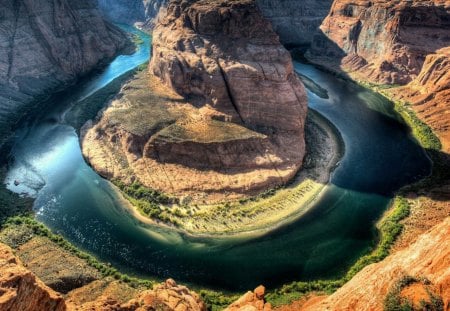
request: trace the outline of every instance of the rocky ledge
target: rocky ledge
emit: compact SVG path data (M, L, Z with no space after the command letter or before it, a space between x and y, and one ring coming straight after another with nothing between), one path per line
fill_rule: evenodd
M179 197L208 202L239 198L287 183L301 167L305 152L304 131L307 103L304 87L294 72L290 55L261 13L254 1L247 0L193 1L174 1L169 2L166 15L161 18L153 32L153 54L148 78L143 72L127 85L95 124L85 127L83 140L83 154L96 170L110 178L118 178L128 183L137 181L148 187ZM108 160L113 153L115 161Z

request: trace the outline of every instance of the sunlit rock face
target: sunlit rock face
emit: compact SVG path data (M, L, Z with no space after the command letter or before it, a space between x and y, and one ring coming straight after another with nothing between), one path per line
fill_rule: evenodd
M147 186L182 197L189 196L205 201L241 198L288 182L297 172L302 164L305 152L304 129L307 107L307 100L304 88L294 71L290 54L281 44L271 25L262 15L254 0L221 1L169 1L166 14L161 16L153 32L152 60L149 66L150 83L143 76L124 87L121 94L104 113L99 123L89 130L83 140L83 153L94 168L107 177L129 180L131 175ZM136 128L137 121L130 121L131 111L118 126L116 121L118 113L139 102L143 103L139 117L147 120L145 124ZM104 159L118 150L128 159L124 166L111 168ZM99 152L108 141L121 145L105 154ZM127 167L131 167L134 175L129 174Z
M30 0L4 0L2 4L0 24L0 133L6 133L11 125L29 108L29 104L48 92L73 81L78 77L89 72L102 63L110 59L130 43L125 34L117 28L103 20L94 1L88 0L72 1L66 0L58 1L42 0L38 1Z
M398 84L405 84L413 80L420 72L427 56L442 48L450 46L450 8L446 0L396 1L378 0L374 1L364 0L353 1L343 0L335 0L329 14L320 26L320 30L315 36L308 57L313 61L329 67L342 70L355 77L377 83Z

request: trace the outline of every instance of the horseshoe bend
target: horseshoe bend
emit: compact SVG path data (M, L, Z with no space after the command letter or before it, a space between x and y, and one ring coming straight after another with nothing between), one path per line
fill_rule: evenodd
M131 187L156 191L165 197L166 209L158 215L141 201L137 205L141 215L152 216L179 225L191 232L249 231L262 226L268 226L294 214L299 207L268 209L263 202L241 203L270 190L283 186L293 180L305 194L292 191L288 196L296 195L298 203L311 201L328 180L330 171L339 158L339 141L331 126L324 121L310 121L311 140L315 139L322 168L316 168L318 181L308 180L308 176L297 177L305 156L305 128L307 112L306 92L294 69L290 54L280 43L269 22L265 20L254 1L224 1L171 1L153 32L152 55L148 70L136 74L123 88L107 109L102 112L95 123L89 122L84 126L82 141L83 153L89 163L102 175L116 182L127 193ZM205 216L223 213L224 205L231 206L235 215L214 222L206 221ZM237 212L251 205L256 214L250 218L243 215L243 225L235 226ZM279 194L270 204L283 202L283 194ZM189 214L192 220L181 221L180 216ZM191 211L188 206L194 204L199 211ZM317 144L318 140L323 140L325 144Z

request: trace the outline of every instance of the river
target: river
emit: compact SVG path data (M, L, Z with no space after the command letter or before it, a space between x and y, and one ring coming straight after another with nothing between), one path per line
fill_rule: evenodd
M340 275L360 256L373 247L376 240L374 225L390 203L394 191L429 174L430 163L423 150L411 137L408 129L393 110L392 105L380 96L353 84L337 78L310 65L295 62L296 70L328 91L329 99L324 99L308 91L309 106L328 118L340 132L345 143L345 153L322 196L308 212L297 221L258 238L235 240L185 237L175 232L142 224L132 217L124 206L126 202L110 183L99 176L86 164L81 155L77 131L81 123L93 117L112 94L102 94L108 87L116 92L121 85L111 86L122 75L148 60L150 52L150 37L132 28L125 29L142 37L143 41L133 55L117 57L109 66L66 91L53 96L40 111L22 122L11 142L8 173L5 182L10 190L35 198L34 207L36 218L80 248L117 267L123 272L144 277L163 279L169 277L193 285L233 291L250 289L262 283L271 288L293 281L335 277ZM17 187L13 181L21 182Z

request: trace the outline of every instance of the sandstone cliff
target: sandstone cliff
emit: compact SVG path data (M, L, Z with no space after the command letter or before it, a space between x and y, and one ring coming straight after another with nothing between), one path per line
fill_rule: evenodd
M428 124L439 137L443 146L443 151L450 152L450 115L449 111L450 95L450 45L426 56L425 61L418 75L410 83L405 86L388 90L389 94L395 98L405 100L413 105L412 107L419 117Z
M89 72L102 63L112 58L119 51L130 43L124 33L110 24L103 21L93 1L89 0L72 1L66 0L59 1L45 0L40 1L28 0L3 0L0 25L0 131L2 138L10 130L10 126L29 108L30 103L35 101L37 97L73 81L78 77Z
M0 309L14 311L30 311L47 310L58 311L66 310L66 306L62 296L52 290L45 285L32 273L24 267L19 259L15 256L10 248L4 244L0 244Z
M206 306L197 294L169 279L164 283L156 285L153 289L134 293L133 298L124 302L119 301L124 294L119 290L128 291L126 284L120 284L116 281L95 281L68 294L66 302L62 296L48 287L22 264L19 258L14 255L11 248L0 243L0 309L12 311L60 311L64 310L91 311L135 311L154 310L177 311L206 311Z
M319 31L315 36L308 57L313 61L329 67L344 71L355 77L377 83L398 84L406 84L415 78L419 73L424 63L426 56L442 48L450 45L450 38L449 34L450 26L450 8L448 1L440 0L397 1L377 0L373 1L363 0L354 1L342 0L335 0L329 14L323 22Z
M290 55L281 45L270 25L262 16L254 1L170 1L167 13L153 31L153 55L150 66L150 77L144 77L143 73L124 87L120 95L102 115L100 122L87 132L83 139L83 153L90 163L105 176L130 182L137 179L146 186L181 197L186 196L202 201L234 199L285 183L294 176L300 167L305 152L304 129L307 105L305 90L294 72ZM139 107L139 114L134 112Z
M401 292L397 294L412 301L417 309L420 299L430 302L430 295L436 295L436 299L442 299L444 310L450 310L450 239L450 217L425 234L419 237L417 241L407 248L392 255L379 263L368 266L361 271L350 281L335 293L324 300L304 309L309 311L318 310L332 310L336 311L343 310L383 310L386 297L389 293L394 293L402 279L404 283L405 277L413 277L418 281L411 281L401 288Z
M316 31L329 11L333 0L273 0L257 0L258 5L262 11L264 16L271 22L275 31L280 37L281 43L289 45L306 45L310 44Z
M280 36L281 43L289 45L307 45L311 43L315 32L329 12L333 0L309 0L305 1L291 0L256 0L257 3L263 14L272 24L276 33ZM112 21L129 24L136 24L146 29L153 29L159 10L167 5L168 0L98 0L99 6L104 15Z

